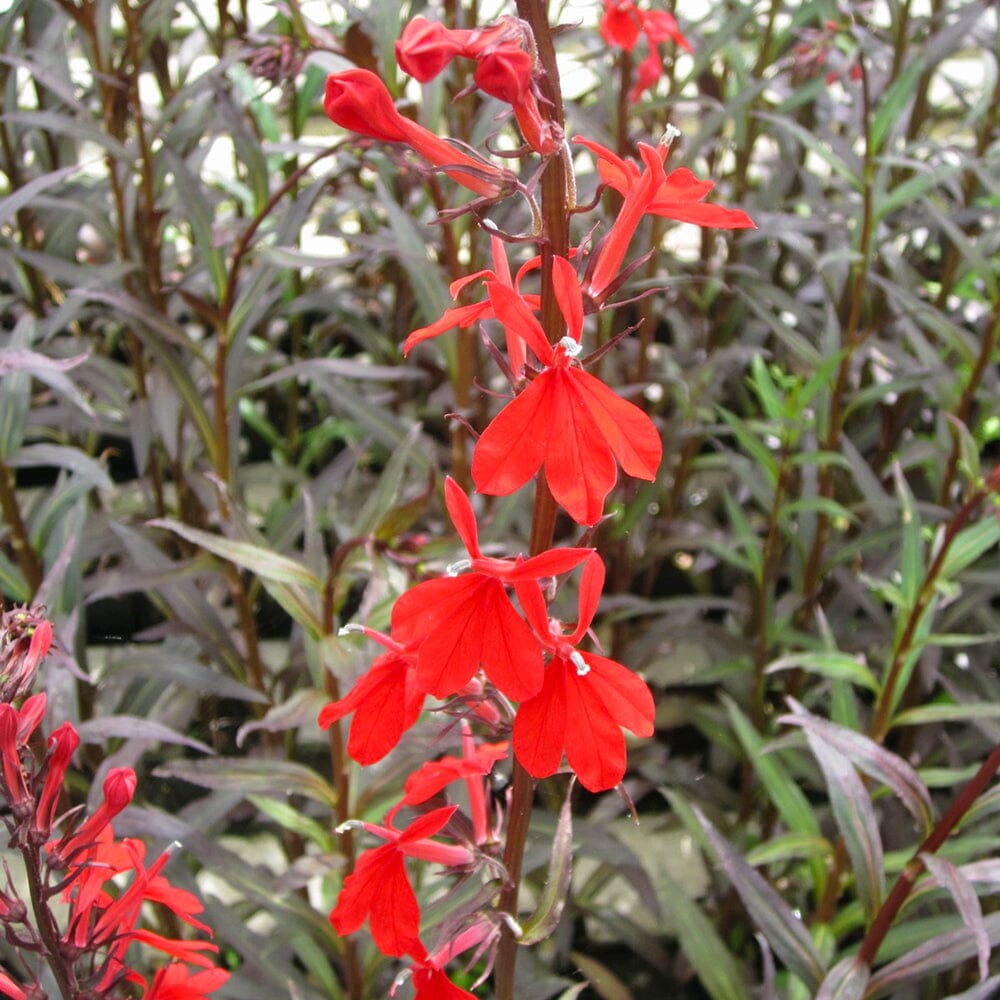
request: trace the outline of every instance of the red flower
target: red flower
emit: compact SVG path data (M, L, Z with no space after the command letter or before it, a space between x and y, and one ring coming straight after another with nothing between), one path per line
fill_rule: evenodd
M649 688L637 675L616 661L591 653L581 653L574 647L585 635L596 611L605 578L604 566L596 554L585 562L579 593L579 619L572 632L564 636L560 622L549 619L544 597L538 585L527 581L516 588L525 613L540 639L552 653L540 694L520 705L513 727L514 754L534 778L551 776L559 767L564 755L583 786L595 792L614 787L623 779L626 763L626 748L621 726L640 736L653 735L655 708Z
M446 310L438 320L428 326L412 331L406 339L403 346L404 355L419 343L437 336L456 327L466 328L480 320L493 317L493 305L488 296L484 301ZM540 265L540 257L534 257L519 269L516 278L512 280L504 243L498 236L491 236L491 246L494 265L494 270L485 269L459 279L449 285L449 294L455 299L464 287L477 280L490 280L506 285L516 291L523 276ZM519 374L526 363L524 341L514 333L507 331L507 350L510 364L514 374ZM525 300L534 308L538 308L541 298L536 295L525 295Z
M202 1000L221 986L228 980L230 973L224 969L214 968L192 973L185 965L175 962L157 970L150 989L144 995L145 1000Z
M372 764L386 756L398 743L404 732L416 723L425 699L427 690L418 685L416 676L417 644L404 645L378 632L362 627L364 634L383 645L388 651L374 660L369 671L360 678L347 696L325 706L320 713L318 721L321 728L326 729L334 722L353 712L347 747L349 755L362 766Z
M427 82L436 76L457 56L476 60L475 82L482 91L511 105L523 136L530 146L544 156L555 152L562 139L553 123L541 115L533 78L534 67L532 57L525 49L525 30L521 22L513 18L503 18L495 25L473 30L453 29L415 17L408 23L396 45L397 62L401 69L421 82Z
M484 744L476 746L467 720L462 719L463 741L463 757L446 756L422 765L406 779L403 804L412 805L423 803L454 781L461 779L465 781L475 844L480 846L493 836L487 812L487 797L483 778L491 772L496 762L507 757L508 743Z
M542 681L542 652L530 629L516 611L505 589L508 584L565 573L581 563L592 550L580 548L553 549L528 559L501 559L484 556L479 547L477 527L471 504L459 486L449 476L445 485L446 504L452 520L471 558L467 573L426 581L400 596L392 611L392 633L407 643L418 643L417 685L442 699L462 690L480 666L500 691L517 702L538 692ZM465 567L458 563L453 570Z
M649 47L649 53L639 68L637 82L629 92L629 100L633 102L638 100L643 91L654 85L663 72L663 65L656 45L670 38L682 48L690 52L692 47L680 30L674 17L666 11L641 11L632 0L605 0L605 11L600 24L600 29L605 41L629 52L633 50L641 33L645 34Z
M635 231L645 214L653 214L674 220L722 229L757 228L743 210L702 203L714 185L711 181L700 180L687 168L679 168L666 174L663 166L669 147L669 139L655 147L639 142L639 150L645 169L641 172L633 162L625 160L598 143L577 136L573 139L597 155L597 168L603 182L621 194L625 200L610 232L602 242L588 271L587 291L594 302L602 302L610 292Z
M392 827L380 827L365 823L359 825L391 841L378 848L367 850L359 857L353 873L346 878L330 920L338 934L347 935L359 929L367 918L376 946L383 954L397 956L409 953L419 957L425 954L419 935L420 912L418 902L407 878L404 857L410 856L447 864L471 861L471 854L465 849L441 844L428 840L446 824L458 807L450 806L432 811L414 820L406 830L399 831Z
M330 75L327 80L324 108L328 117L343 128L375 139L406 144L458 182L482 197L496 199L506 194L513 186L512 175L485 161L477 160L461 152L444 140L398 112L382 80L372 72L362 69L352 69Z
M547 342L542 328L523 299L511 289L492 281L487 284L496 317L525 340L546 368L498 414L480 436L473 455L472 475L479 492L503 496L518 490L543 466L553 496L577 523L593 524L602 516L605 500L616 480L616 461L629 476L653 481L662 456L662 446L658 432L645 412L620 397L575 362L583 321L582 295L572 264L557 256L552 263L556 295L570 334L554 347Z

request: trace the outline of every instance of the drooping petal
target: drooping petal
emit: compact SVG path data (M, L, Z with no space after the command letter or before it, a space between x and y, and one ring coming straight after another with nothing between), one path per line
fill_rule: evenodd
M659 434L648 415L637 406L623 399L597 378L580 369L572 369L569 373L577 390L600 433L625 473L635 478L654 481L662 456L662 442Z
M507 495L519 489L539 470L545 459L548 436L551 432L553 403L550 391L550 370L545 370L503 408L482 433L475 446L471 469L474 482L479 492L491 495Z
M364 852L358 859L354 872L346 878L330 920L337 933L343 936L355 932L368 918L373 938L380 951L387 955L400 956L420 947L419 936L420 909L407 877L404 860L394 844L387 845Z
M545 437L545 476L554 498L577 523L588 525L596 523L603 514L605 499L618 478L612 452L577 388L577 375L584 374L580 369L558 368L544 371L534 384L546 379L552 384L549 392L552 397L551 418Z
M565 750L568 763L584 787L591 791L596 792L615 787L623 778L626 766L626 751L624 737L618 724L610 715L601 700L601 691L590 682L589 675L580 677L572 664L566 664L566 709L568 718L574 721L566 727Z
M515 755L525 769L535 778L546 778L557 771L562 759L568 725L565 684L566 662L557 656L546 669L542 689L535 697L522 703L519 707L514 722L512 738Z
M582 653L583 659L591 669L583 679L599 692L600 701L618 725L624 727L640 737L650 737L654 731L655 705L651 692L646 684L637 674L618 662L593 653Z
M413 973L413 982L415 990L415 1000L477 1000L474 994L453 984L443 971L436 969L426 967L415 969Z
M324 707L319 714L319 726L324 729L354 711L347 746L349 755L360 764L367 766L380 760L396 747L404 732L417 721L425 695L417 687L413 668L406 659L391 652L376 658L368 672L360 678L347 696Z
M403 345L404 357L418 344L447 332L456 327L467 328L479 320L491 316L490 303L482 302L448 309L436 321L426 326L413 330L407 337Z

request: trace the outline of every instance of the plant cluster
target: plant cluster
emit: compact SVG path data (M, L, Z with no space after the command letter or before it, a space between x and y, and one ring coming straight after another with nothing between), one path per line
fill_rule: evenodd
M1000 323L997 14L989 0L870 3L792 0L486 4L294 0L262 12L246 1L13 0L0 15L0 597L0 747L7 833L0 990L9 996L344 1000L383 996L445 998L983 998L996 992L1000 732L996 368ZM157 972L148 945L174 959Z

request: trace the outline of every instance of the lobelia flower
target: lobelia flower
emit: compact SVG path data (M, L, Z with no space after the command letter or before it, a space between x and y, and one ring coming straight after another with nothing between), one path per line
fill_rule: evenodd
M567 324L568 335L554 347L548 343L542 327L522 298L509 288L495 282L486 283L496 318L525 340L545 367L489 424L476 443L471 470L478 492L504 496L517 490L542 468L554 498L578 524L594 524L603 514L604 503L617 478L616 461L629 476L653 481L662 456L662 443L652 420L638 407L621 398L596 377L589 374L576 362L583 322L583 305L579 281L568 259L553 258L553 279L557 301Z
M404 732L416 723L428 691L417 683L417 641L406 645L376 631L359 626L346 626L341 632L359 630L386 648L387 652L377 657L368 672L359 679L348 695L327 705L321 710L318 721L321 728L325 729L353 711L354 717L350 726L347 749L351 757L360 764L367 766L380 760L396 747Z
M358 930L367 919L377 947L383 954L395 956L406 954L421 956L425 953L419 938L420 908L407 877L404 858L413 857L453 867L466 866L474 862L473 854L466 848L438 843L429 839L443 828L458 807L450 806L434 810L416 818L404 831L397 830L391 823L398 806L389 814L387 827L358 821L349 822L387 840L386 844L363 852L358 859L354 870L345 880L330 920L337 933L343 936Z
M227 971L219 968L205 969L192 973L185 965L175 962L157 970L149 990L144 993L144 1000L202 1000L225 983L231 974Z
M645 168L641 172L634 162L622 158L598 143L577 136L573 138L597 156L597 168L603 182L623 196L624 202L610 231L601 243L588 270L586 289L593 302L603 302L612 289L635 231L646 213L701 226L725 229L757 228L745 211L702 202L714 186L711 181L699 180L688 168L679 168L665 174L664 164L675 129L669 129L656 148L640 142L638 148Z
M596 654L580 652L575 648L590 627L603 589L605 570L596 553L584 565L578 599L578 621L574 629L566 635L560 622L549 618L541 588L531 582L520 584L516 590L528 620L552 655L540 694L520 705L513 728L514 755L534 778L548 777L558 769L564 755L583 786L594 793L614 787L623 779L626 765L626 748L621 726L640 736L651 736L654 730L655 705L649 688L635 673L613 660Z
M511 105L524 139L535 151L543 155L551 155L559 148L562 139L559 127L541 115L534 77L533 56L523 47L527 41L524 23L514 18L501 18L497 24L477 29L451 29L418 16L408 23L396 45L397 62L402 70L424 84L434 78L457 56L477 61L474 79L480 90Z
M498 926L479 917L472 925L465 928L447 941L432 954L413 955L412 979L415 990L415 1000L476 1000L474 994L454 985L443 971L444 966L455 957L473 947L482 949L498 936ZM389 996L396 995L394 987Z
M535 580L567 572L582 562L593 550L582 548L552 549L529 558L505 559L486 557L479 547L477 526L471 502L455 481L448 476L445 485L446 506L453 523L471 558L451 568L456 575L425 581L401 595L392 610L392 632L404 643L418 643L417 684L441 699L464 689L480 666L496 687L507 697L517 702L538 692L542 682L542 652L530 628L516 611L505 588L521 580Z
M681 32L674 17L666 11L643 11L631 0L605 0L605 10L600 23L600 31L606 42L632 52L641 33L646 36L650 52L639 68L636 83L629 93L629 100L633 102L638 100L643 91L653 86L663 73L663 64L656 46L669 38L688 52L693 51L690 43Z
M488 296L484 301L446 310L438 320L427 326L412 331L406 339L403 346L404 356L419 343L437 336L456 327L467 328L477 321L494 317L492 304ZM449 287L449 293L454 300L464 288L476 280L497 282L518 291L519 284L524 275L540 266L540 257L536 256L527 262L519 269L516 277L512 280L504 243L500 237L491 235L491 246L494 269L484 269L456 280ZM523 369L526 358L524 341L514 333L507 331L506 336L507 353L511 368L516 376ZM533 308L540 308L540 295L523 295L524 300Z
M400 114L382 80L372 72L362 69L352 69L329 75L327 80L324 104L325 113L336 124L350 131L384 141L406 144L457 182L482 197L493 200L504 196L513 189L515 182L512 174L485 161L472 158L424 127Z
M465 780L475 845L482 846L487 840L495 838L495 831L490 829L486 804L487 798L484 777L490 774L496 762L507 757L508 742L476 745L467 720L462 719L463 757L446 756L422 765L405 780L403 805L415 805L423 803L455 780Z

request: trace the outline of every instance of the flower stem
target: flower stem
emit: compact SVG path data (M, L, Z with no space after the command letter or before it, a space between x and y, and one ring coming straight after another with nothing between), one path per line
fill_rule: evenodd
M562 156L556 154L549 159L541 179L542 232L540 238L541 262L541 323L550 343L557 343L565 333L565 325L552 282L552 260L554 255L567 256L569 241L569 222L566 163ZM503 859L509 881L500 894L499 910L516 919L523 858L535 789L535 781L515 758L507 834ZM517 0L518 15L531 26L542 71L540 82L543 95L549 103L552 120L562 129L563 114L558 72L549 24L546 0ZM535 555L550 547L553 539L557 509L543 474L537 477L530 546L530 554ZM507 924L502 928L495 969L496 1000L514 1000L514 976L517 954L517 941Z

